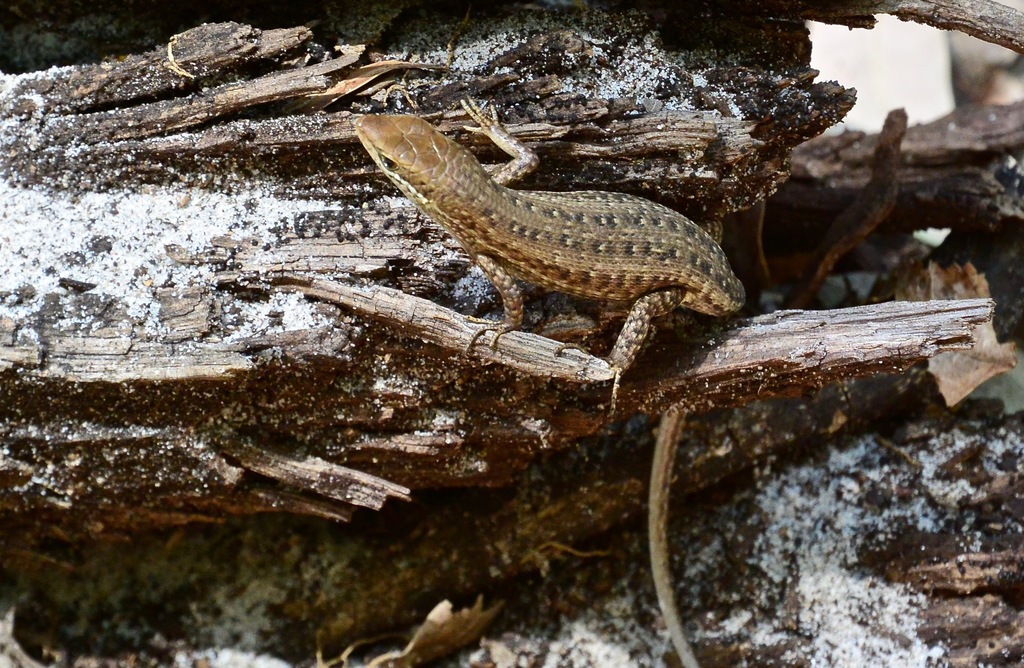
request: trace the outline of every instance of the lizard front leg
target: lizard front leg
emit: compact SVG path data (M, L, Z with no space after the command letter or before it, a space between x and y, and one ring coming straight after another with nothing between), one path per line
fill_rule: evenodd
M468 131L485 135L497 146L513 158L511 162L504 164L489 175L499 185L509 185L532 173L539 166L539 158L536 153L509 133L499 121L493 106L488 109L489 113L484 112L475 102L467 98L461 101L462 106L471 119L477 123L477 127L465 127Z
M500 338L505 333L519 329L522 325L524 310L524 301L522 292L517 281L506 269L490 256L484 255L477 255L474 259L483 272L498 291L501 297L504 309L504 316L500 324L490 324L490 321L473 318L475 322L484 322L489 324L475 332L466 350L470 350L480 336L489 331L494 331L495 335L490 345L492 349L496 349Z

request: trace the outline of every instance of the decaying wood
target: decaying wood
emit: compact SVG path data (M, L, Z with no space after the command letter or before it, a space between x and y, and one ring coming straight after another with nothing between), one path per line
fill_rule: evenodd
M807 18L820 21L842 23L864 27L873 25L877 14L891 14L901 19L914 21L945 30L957 31L993 43L1024 54L1024 17L1014 9L994 0L870 0L866 2L855 0L850 2L824 4L808 2L800 13Z
M811 304L826 278L840 258L861 242L888 217L895 205L899 187L898 172L900 161L900 145L907 129L907 113L901 109L890 112L880 133L872 162L870 179L861 194L833 222L819 244L805 274L793 291L788 303L788 308L804 308Z
M1012 155L1024 148L1024 135L1020 130L1024 121L1024 102L994 109L985 107L963 107L932 123L909 128L901 146L902 163L899 169L899 193L896 206L881 227L882 232L907 231L928 227L991 232L1003 225L1016 226L1024 222L1024 210L1019 193L1020 169ZM767 203L767 223L783 238L815 244L821 237L820 219L833 219L851 204L870 177L870 163L879 138L858 132L848 132L841 135L815 139L793 151L792 178Z
M258 580L275 580L285 572L290 625L303 630L274 645L284 656L307 656L316 641L329 657L354 637L368 636L381 629L413 622L440 598L456 590L470 595L493 586L493 581L546 564L556 575L537 592L525 592L498 623L495 639L505 641L502 631L531 632L531 618L579 614L614 592L608 571L644 569L643 532L614 533L590 546L612 549L613 555L587 558L538 551L552 541L576 543L601 534L625 517L637 517L642 511L651 438L646 431L616 434L617 444L590 441L581 452L564 452L531 471L530 484L499 494L473 489L412 508L392 505L362 523L360 531L300 529L294 520L267 521L241 528L240 549L222 537L238 535L238 528L180 535L172 549L161 536L137 537L130 552L117 545L97 551L68 571L40 570L31 578L35 599L24 609L30 621L35 608L60 601L70 582L118 567L126 572L120 586L129 591L179 551L194 555L185 585L171 568L163 584L167 589L219 587L242 593ZM890 438L874 437L903 479L865 478L850 499L868 515L905 506L903 514L893 515L883 540L871 542L841 566L864 578L864 570L881 579L875 586L906 585L912 593L946 592L919 611L921 639L948 647L953 665L963 665L979 651L969 645L969 638L997 639L1006 653L989 648L981 654L997 665L1012 665L1020 658L1019 612L1005 602L1020 588L1019 535L1000 529L1020 521L1020 476L1015 459L1003 462L1007 474L993 476L978 465L977 446L948 452L930 476L955 489L966 483L974 490L965 498L936 497L917 460L929 439L946 438L954 427L946 420L905 423ZM791 618L799 604L799 568L787 582L774 582L744 561L757 547L758 527L770 518L763 512L745 506L742 485L733 512L715 511L729 499L731 486L678 499L673 510L673 536L680 601L700 628L713 629L717 621L704 615L718 597L755 615L752 622L727 636L696 641L697 654L705 665L727 665L743 658L769 663L788 653L813 654L815 637L802 631L810 621ZM916 502L956 517L959 510L979 517L978 529L993 535L980 541L955 518L925 535L909 528L922 508ZM977 418L963 430L977 444L1024 435L1020 418ZM711 440L704 446L690 438L684 446L713 458L729 445ZM687 583L687 572L707 558L697 595ZM770 620L776 633L754 637L746 632L760 619ZM774 591L779 600L766 609L757 609L755 591ZM542 653L551 633L543 633L529 641L526 653ZM168 602L164 615L185 615L186 596ZM221 560L229 564L230 579L222 580L207 565ZM638 576L634 580L651 606L654 602L647 578ZM813 534L785 537L808 548L821 538ZM701 557L701 550L712 540L723 540L724 548ZM813 436L793 443L821 452L821 443ZM597 591L578 601L581 578ZM334 565L327 573L308 567L326 558ZM790 469L785 460L775 463L773 476ZM303 596L308 586L331 596ZM395 529L406 537L398 545L393 540ZM743 435L752 445L762 437Z
M1005 461L982 463L987 446L1007 438L1013 442L1020 437L1020 416L964 420L954 425L947 419L905 423L889 442L879 436L877 443L891 452L892 477L874 480L868 472L857 495L869 518L873 513L892 513L892 518L881 530L881 536L867 534L854 559L866 575L928 597L928 604L918 612L920 638L944 646L943 665L965 666L992 661L997 665L1016 665L1024 654L1020 612L1015 604L1022 577L1019 558L1024 544L1017 533L1005 529L1019 525L1020 505L1009 501L1021 492L1018 452L1007 452ZM772 664L806 640L793 637L755 647L745 643L741 637L713 640L705 648L704 659L712 665L723 665L740 658ZM893 511L903 504L902 499L924 499L924 508L947 508L951 523L938 522L930 531L914 526L921 510ZM744 537L744 529L735 527L726 540L728 552L734 555L756 549L756 544ZM787 606L798 607L797 599L810 594L793 586L779 602L784 617ZM815 624L811 619L780 620L777 625L795 630ZM809 562L792 572L793 582L809 575L798 571L813 566ZM976 516L977 521L963 525L955 517ZM766 520L754 518L745 524L759 524ZM835 518L841 527L848 518ZM824 634L834 634L834 629L822 629ZM871 633L871 623L862 632Z
M328 89L350 69L361 50L349 47L337 59L202 90L204 82L266 59L311 37L309 32L296 28L284 41L274 32L266 47L237 52L240 39L264 41L259 31L227 23L199 27L178 36L176 44L210 43L176 63L195 70L178 91L166 77L167 62L164 48L126 63L82 70L66 77L70 82L45 90L31 81L13 89L8 113L27 120L41 113L47 116L32 135L8 137L10 149L0 160L0 166L9 178L25 184L58 182L67 188L70 179L86 178L91 187L113 182L112 177L125 169L146 180L167 178L163 170L183 160L244 160L254 167L278 172L282 159L313 146L346 147L346 159L339 165L319 162L308 167L321 181L316 187L340 198L362 197L360 178L368 163L356 141L347 112L319 116L285 115L272 120L236 121L209 126L212 120L275 101L301 99ZM788 76L767 79L754 72L710 71L707 78L747 75L749 87L731 91L748 120L700 110L637 114L644 109L615 100L585 99L519 85L523 72L499 83L482 76L420 92L419 112L444 131L460 128L468 121L456 102L466 95L499 97L503 106L516 111L506 121L510 131L537 149L550 166L535 178L531 188L577 188L581 174L563 175L557 166L586 160L588 187L647 190L656 174L661 198L686 191L685 206L701 211L700 220L713 221L727 211L754 203L756 192L770 192L783 180L784 172L760 167L802 140L814 136L839 119L852 102L852 94L837 85L812 83L813 71L796 69ZM112 80L130 80L133 76L147 79L143 87L123 85L105 92L104 105L118 107L91 113L88 105L64 103ZM760 120L772 116L772 106L785 104L791 114L794 94L807 97L807 108L816 109L777 132ZM717 103L710 88L692 92L713 109ZM624 176L619 160L644 157ZM302 179L303 168L290 163L288 179ZM142 68L149 66L163 73L155 83ZM150 97L161 92L177 96L151 103ZM555 47L534 41L533 50ZM313 183L297 181L295 185L313 190ZM73 155L64 150L70 142L78 147ZM174 129L198 131L175 136Z
M473 65L396 60L373 45L343 45L327 60L315 55L316 27L262 31L232 22L188 29L143 55L22 78L0 94L0 173L8 186L67 200L125 188L192 195L173 187L234 191L259 181L262 195L315 205L217 235L199 247L170 244L152 249L151 265L174 265L149 290L148 320L70 259L53 262L57 288L39 296L29 284L0 295L3 304L38 304L0 322L0 561L18 577L21 638L28 646L58 647L80 641L58 618L66 614L103 629L110 601L140 601L139 634L166 637L162 619L199 647L210 621L239 613L213 601L253 599L275 628L252 646L298 659L419 618L442 598L468 597L549 564L539 546L591 540L641 513L650 441L643 417L679 403L696 412L678 472L689 488L719 495L765 461L786 460L836 434L856 433L931 405L932 379L914 363L972 342L972 327L993 317L990 300L876 304L820 312L784 311L722 323L668 318L622 386L616 415L608 414L610 373L600 358L621 325L622 308L532 293L527 330L465 350L478 326L461 314L492 315L498 306L453 240L390 190L360 149L351 127L356 113L412 108L492 161L499 152L466 132L458 100L467 95L496 102L511 132L537 150L544 166L525 187L548 189L616 189L660 200L714 229L725 215L765 199L787 180L791 152L797 179L769 203L766 245L816 239L868 182L875 141L851 136L796 148L841 118L853 101L850 90L813 81L802 30L767 29L806 15L865 23L859 3L747 7L742 29L766 36L755 52L790 55L766 69L665 58L648 83L653 97L604 95L565 84L585 72L595 82L622 42L573 29L546 30L508 40ZM882 231L945 223L986 232L1024 217L1004 153L1021 148L1019 108L956 112L956 133L938 124L908 131L902 147L897 205ZM950 646L953 662L981 656L998 666L998 652L971 653L969 639L987 639L1018 617L994 596L1016 586L1013 542L981 542L958 580L955 530L921 538L942 560L914 559L912 532L863 556L891 581L957 595L957 600L928 599L922 634ZM765 609L779 617L783 638L768 648L740 635L698 643L698 655L711 666L809 655L808 636L783 599ZM251 327L248 313L283 296L307 306L311 318L298 327ZM893 2L872 7L981 31L978 20L944 4ZM986 480L968 510L1012 508L1018 481ZM761 527L756 518L729 536L739 561ZM1015 45L1014 15L1001 14L985 35ZM992 623L953 624L937 616L972 606ZM452 34L453 52L485 48L486 38ZM707 600L709 631L735 603ZM90 581L109 583L102 598L73 597ZM580 342L595 355L559 348L554 339ZM112 245L98 238L89 250L102 258ZM650 40L642 59L661 58L657 40ZM700 510L679 516L697 526Z
M499 363L528 375L587 383L612 380L614 375L607 363L576 349L560 351L561 344L549 338L517 330L503 335L499 348L492 348L486 339L471 349L470 345L481 325L430 301L396 290L380 286L368 288L323 280L309 280L299 276L283 276L284 285L280 289L294 289L309 298L323 300L350 308L430 343L441 346L457 354L463 353L487 363Z
M82 113L134 99L142 100L184 89L195 89L199 80L212 76L217 76L253 62L268 61L293 51L296 47L312 37L312 32L305 26L274 30L261 30L235 23L211 24L173 37L166 46L142 55L129 55L112 66L108 63L73 68L47 77L29 78L19 83L13 90L14 97L21 101L9 111L19 115L31 114L41 106L60 109L62 113Z
M245 512L241 499L253 500L252 512L265 512L277 489L291 502L298 492L321 502L305 509L319 514L324 498L377 508L385 496L404 496L405 490L330 462L337 461L411 488L509 484L539 449L562 449L597 431L608 420L609 383L553 382L528 365L539 358L551 367L570 356L555 356L555 344L534 334L520 333L504 341L496 353L481 345L479 354L505 362L479 374L474 403L487 409L463 414L443 425L423 430L432 415L463 403L466 384L441 387L415 402L385 384L354 395L345 387L321 385L315 403L300 393L306 371L290 365L264 371L250 380L166 379L148 412L130 400L133 383L147 378L126 379L123 391L88 387L65 400L56 393L61 381L15 385L21 392L16 406L50 395L50 409L72 417L97 400L127 406L126 414L107 413L105 427L82 424L72 432L35 420L8 427L4 439L13 446L3 466L18 486L0 494L9 503L60 518L67 532L89 527L99 513L107 531L136 526L140 506L151 509L148 521L157 526L214 516L219 503L227 513ZM675 365L658 363L638 380L624 379L619 403L625 415L640 407L652 414L681 401L696 410L742 405L755 395L758 399L803 393L847 377L899 370L942 351L970 347L973 327L991 318L992 304L985 300L890 303L828 312L781 312L738 323L699 346L679 343L658 353L662 359L676 359ZM427 328L464 319L451 314L444 318L430 302L411 310L382 307L382 300L368 303L391 321L430 338ZM425 359L442 360L446 357L400 340L387 344L394 369ZM304 444L305 460L284 453L258 425L268 421L287 424L290 437ZM475 326L463 321L459 339L436 339L450 348L449 362L456 377L473 366L459 358ZM116 363L103 351L101 364L131 370L137 359L127 353ZM95 476L119 480L119 493L87 484ZM350 365L318 369L316 377L353 373ZM165 401L196 405L187 412L161 409ZM104 463L104 447L126 452L116 462ZM47 481L34 494L20 487L33 479ZM86 355L98 344L80 340L79 354ZM160 487L149 485L154 469L163 470ZM345 485L367 490L369 497L352 496ZM374 427L374 415L387 416L384 429ZM540 400L538 409L522 403L528 395ZM528 368L515 379L504 368ZM396 297L393 291L377 295L380 300ZM53 489L64 490L62 502L53 496ZM573 407L551 412L545 405ZM279 482L268 487L265 477Z
M589 384L609 378L606 364L576 352L555 356L556 343L527 333L509 335L507 348L471 351L499 364L477 379L479 411L439 421L430 415L466 407L465 380L455 383L479 358L463 354L475 328L457 314L424 298L437 295L468 263L442 231L393 199L365 205L366 181L375 177L352 132L352 113L296 114L267 107L276 102L297 102L342 90L347 77L367 79L357 65L363 47L345 47L331 60L302 66L299 47L312 36L307 29L266 32L234 24L211 24L183 32L145 56L57 73L55 80L31 76L6 91L5 113L19 131L7 132L1 169L16 185L66 190L114 188L129 172L137 182L163 183L169 171L202 177L209 171L233 170L238 161L280 177L297 193L332 196L338 206L301 219L281 221L272 238L218 237L197 252L172 245L161 250L181 266L210 267L216 284L153 286L159 309L158 334L129 317L127 305L75 275L75 266L59 267L61 292L28 319L3 321L2 364L13 372L6 390L16 411L35 397L59 396L65 383L84 383L75 401L83 411L113 384L149 383L154 413L142 420L139 405L108 413L96 437L161 444L170 470L194 472L166 484L146 506L172 524L206 517L224 490L236 490L223 506L237 513L249 498L254 513L266 510L267 476L283 484L281 502L337 517L348 510L324 505L331 492L311 483L321 475L372 486L369 506L405 491L339 466L347 462L416 487L506 483L526 465L537 442L563 446L606 423L604 389L581 398L574 385L551 384L551 375ZM562 32L505 47L492 66L513 57L542 85L474 73L434 87L421 81L404 96L444 130L458 129L466 120L454 103L464 95L490 95L511 111L509 129L538 147L552 165L533 187L575 187L579 180L643 191L656 172L662 193L694 192L687 206L701 210L709 226L726 211L753 201L785 178L778 156L840 117L853 99L841 86L814 84L812 71L800 67L781 77L732 68L704 72L707 80L732 81L725 89L743 116L723 115L713 87L690 93L695 109L651 111L621 102L555 94L557 77L571 71L563 59L546 57L563 49L569 36ZM319 327L238 337L224 314L245 300L291 291L346 307L324 306ZM241 451L238 442L266 448L270 442L243 434L258 421L273 420L291 409L286 435L313 448L297 458L278 449L262 460ZM61 429L31 420L10 426L9 438L23 446L17 469L35 447L87 442L91 425L77 425L70 439L54 438ZM303 413L305 375L277 385L300 367L322 377L344 373L351 385L318 389L317 418ZM107 504L104 527L134 526L146 484L128 484L120 512ZM249 388L264 383L298 393L266 414L253 405ZM522 400L534 392L579 414L563 426L546 409L519 411ZM485 445L479 470L455 463L503 434L515 445L493 459ZM73 472L59 472L89 517L109 490L82 498ZM413 390L396 393L386 375L415 367ZM577 337L597 332L597 320L584 314L561 332ZM773 106L785 103L790 117L784 133L774 127ZM584 161L589 173L565 178L557 165ZM327 161L296 159L312 146L331 153ZM588 57L595 45L570 39L571 50ZM373 361L383 345L389 352L384 376ZM622 179L621 160L639 158L627 179ZM172 397L179 411L165 412L159 403ZM10 298L34 299L32 285ZM318 364L273 362L274 355ZM260 474L251 490L248 484L244 471ZM241 112L254 113L255 119L227 120ZM443 354L420 341L441 345L453 354ZM802 96L813 114L792 103ZM675 395L669 391L654 403L663 405Z

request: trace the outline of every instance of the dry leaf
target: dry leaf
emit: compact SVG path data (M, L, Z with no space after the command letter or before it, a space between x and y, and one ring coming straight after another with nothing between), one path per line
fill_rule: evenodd
M502 606L501 602L487 609L483 608L482 596L479 596L473 607L453 613L451 603L446 600L437 605L429 614L405 649L400 652L391 652L373 659L367 666L378 668L412 668L445 656L464 646L479 640Z
M929 372L934 376L947 405L954 406L985 381L1014 367L1016 363L1015 348L1012 342L1002 344L998 343L993 326L990 322L974 328L975 344L970 350L943 353L930 359L928 364ZM962 267L953 264L945 270L935 263L928 263L927 267L920 267L903 278L896 292L896 298L908 301L920 301L936 299L952 300L991 296L987 280L969 263Z
M329 89L308 96L296 105L294 111L302 111L309 112L323 109L335 101L364 87L376 79L395 70L410 69L426 70L431 69L444 69L440 66L428 64L394 60L384 60L359 67Z

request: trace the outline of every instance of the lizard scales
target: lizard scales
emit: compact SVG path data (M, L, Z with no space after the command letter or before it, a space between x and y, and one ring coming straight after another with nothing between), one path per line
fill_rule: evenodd
M599 191L553 192L512 190L495 182L472 154L418 117L403 115L366 115L357 120L357 128L394 167L381 166L411 200L443 226L473 255L486 254L500 259L512 273L529 282L584 298L633 301L643 294L663 287L680 286L689 291L682 305L712 316L724 316L740 307L745 294L720 247L708 233L681 214L649 200L625 194Z
M536 166L536 156L505 132L495 118L488 119L476 107L464 105L484 133L518 160L491 176L470 151L439 132L426 121L411 115L363 115L356 120L356 134L379 167L418 207L448 230L478 263L501 293L506 310L505 323L498 335L521 324L521 299L509 276L583 298L635 302L647 299L640 332L628 322L608 361L621 371L628 367L645 335L651 318L680 305L713 316L724 316L738 309L744 301L744 288L733 272L723 251L709 234L681 214L649 200L626 194L596 191L552 192L515 190L502 185ZM621 341L628 334L633 341Z

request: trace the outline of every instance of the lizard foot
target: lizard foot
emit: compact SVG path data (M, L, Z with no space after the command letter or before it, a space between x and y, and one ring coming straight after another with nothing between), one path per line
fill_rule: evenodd
M590 354L588 350L577 344L571 343L562 343L555 351L555 356L560 356L567 350L576 350L588 355Z
M469 318L473 321L488 323L475 332L466 348L467 354L473 348L479 338L488 332L496 332L489 345L492 350L497 350L498 343L501 336L516 329L515 325L501 324L495 324L491 321L481 319Z
M487 113L478 103L467 97L461 100L460 104L473 121L477 123L477 126L464 126L465 130L470 132L487 134L488 129L493 128L500 125L495 107L489 107Z

